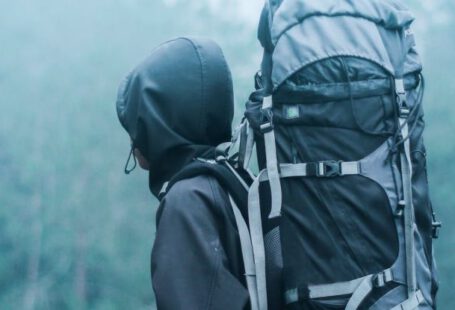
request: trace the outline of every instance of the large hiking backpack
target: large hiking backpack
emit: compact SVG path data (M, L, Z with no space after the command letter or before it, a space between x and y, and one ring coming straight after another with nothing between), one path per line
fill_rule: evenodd
M289 0L269 0L261 20L259 36L264 47L264 58L262 67L263 99L257 93L247 104L246 116L250 130L245 130L239 163L247 167L254 140L256 144L260 171L249 190L249 222L255 265L258 302L253 309L267 309L266 269L275 268L271 263L283 268L283 299L288 309L434 309L437 283L432 241L440 225L435 220L428 192L425 151L422 135L424 128L422 105L424 86L421 63L415 48L414 36L410 28L414 16L395 0L331 0L317 1ZM279 240L281 250L269 245L269 240Z

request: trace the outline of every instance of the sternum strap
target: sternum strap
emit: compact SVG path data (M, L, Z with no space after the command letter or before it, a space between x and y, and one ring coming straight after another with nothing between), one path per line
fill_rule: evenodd
M321 298L327 298L351 295L351 297L348 302L346 309L350 310L357 309L364 300L372 291L376 287L382 287L394 280L392 270L388 269L380 273L370 275L349 281L328 284L312 285L308 286L306 291L307 291L308 296L300 296L299 288L288 290L285 294L285 300L286 304L289 304L297 302L302 298L316 299Z

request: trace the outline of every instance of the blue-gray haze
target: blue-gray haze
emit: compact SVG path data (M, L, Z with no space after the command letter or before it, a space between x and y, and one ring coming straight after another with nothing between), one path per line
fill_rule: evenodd
M243 104L253 87L252 78L260 63L260 50L255 31L261 0L209 0L201 1L179 0L16 0L12 1L0 0L0 309L154 309L154 303L149 272L149 258L154 235L154 215L157 203L148 192L146 174L138 171L127 177L121 174L129 149L129 140L117 121L114 105L117 86L124 75L159 43L172 37L189 34L210 36L221 44L232 67L236 93L236 120L240 119ZM424 60L428 86L424 103L428 128L425 136L427 145L431 194L435 208L445 225L436 246L441 281L440 310L455 309L453 294L455 285L455 192L454 188L455 76L455 3L451 0L414 1L408 1L418 17L415 29Z

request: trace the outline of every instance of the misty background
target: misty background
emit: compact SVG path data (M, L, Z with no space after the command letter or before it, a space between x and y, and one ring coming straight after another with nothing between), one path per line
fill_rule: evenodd
M147 174L139 169L129 176L122 174L129 150L129 138L119 124L115 110L117 86L124 76L161 42L181 35L203 35L214 39L222 46L233 73L236 103L236 123L241 118L245 101L253 87L253 77L259 66L262 51L256 39L256 28L262 0L17 0L12 1L0 0L0 309L155 309L150 277L149 259L154 236L156 201L148 191ZM426 138L431 195L438 217L445 223L440 238L435 243L440 279L439 307L443 310L455 309L455 181L455 34L455 0L410 0L406 2L412 7L418 19L414 28L424 62L427 90L424 102L427 125Z

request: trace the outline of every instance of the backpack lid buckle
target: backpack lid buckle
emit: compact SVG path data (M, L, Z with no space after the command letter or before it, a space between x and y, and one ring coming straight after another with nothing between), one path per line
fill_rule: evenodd
M396 79L395 82L395 87L396 99L399 110L399 116L402 118L406 118L410 115L410 110L406 103L407 99L407 94L405 88L404 80L402 79Z
M332 160L334 161L324 161L317 163L316 176L319 177L336 177L341 175L341 161L336 161Z
M399 116L402 118L406 118L408 117L410 113L410 109L407 106L403 105L401 106L400 107L399 112Z

